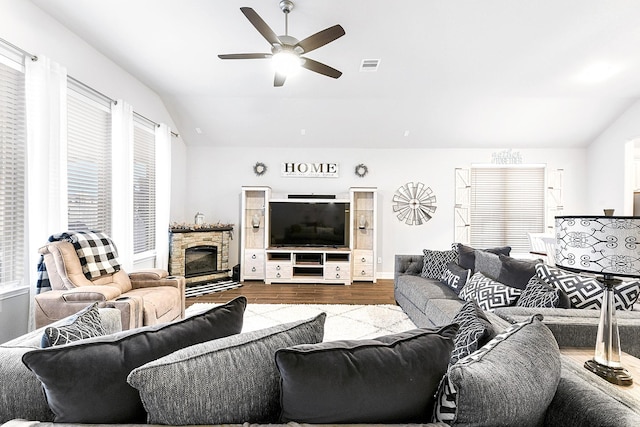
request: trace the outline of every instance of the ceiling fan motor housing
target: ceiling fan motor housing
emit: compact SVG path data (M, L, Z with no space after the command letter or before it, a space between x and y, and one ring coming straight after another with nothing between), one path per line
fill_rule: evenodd
M290 13L294 6L294 4L292 1L288 0L281 0L279 4L280 7L283 13L287 14Z

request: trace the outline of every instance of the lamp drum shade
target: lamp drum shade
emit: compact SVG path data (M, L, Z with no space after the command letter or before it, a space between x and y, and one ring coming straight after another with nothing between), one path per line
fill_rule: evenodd
M556 252L556 265L571 270L617 276L640 277L640 217L604 216L555 216L555 229L557 247Z

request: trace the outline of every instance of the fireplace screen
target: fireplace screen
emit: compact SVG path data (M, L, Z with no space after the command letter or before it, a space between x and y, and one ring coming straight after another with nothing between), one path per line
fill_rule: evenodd
M217 273L217 246L203 245L185 249L185 277L187 278Z

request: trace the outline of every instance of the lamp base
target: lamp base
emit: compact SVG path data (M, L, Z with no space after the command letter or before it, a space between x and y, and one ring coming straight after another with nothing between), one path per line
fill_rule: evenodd
M585 362L584 367L590 371L603 378L609 382L618 385L625 386L629 386L633 384L633 379L630 373L626 369L621 367L619 368L610 367L599 363L592 359Z

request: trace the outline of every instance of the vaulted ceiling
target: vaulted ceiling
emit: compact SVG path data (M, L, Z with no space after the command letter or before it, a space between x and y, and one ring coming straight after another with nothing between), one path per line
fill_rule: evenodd
M287 80L283 87L273 87L273 72L269 59L221 61L219 53L270 52L270 45L241 13L240 6L252 7L277 34L284 34L284 16L275 0L32 0L35 4L159 94L188 145L251 147L346 147L359 148L582 147L590 143L640 97L640 2L625 0L403 0L294 0L295 6L289 17L289 34L301 39L335 24L341 24L347 35L308 54L312 58L344 72L337 80L305 70ZM381 61L376 72L360 72L360 63L367 58Z

